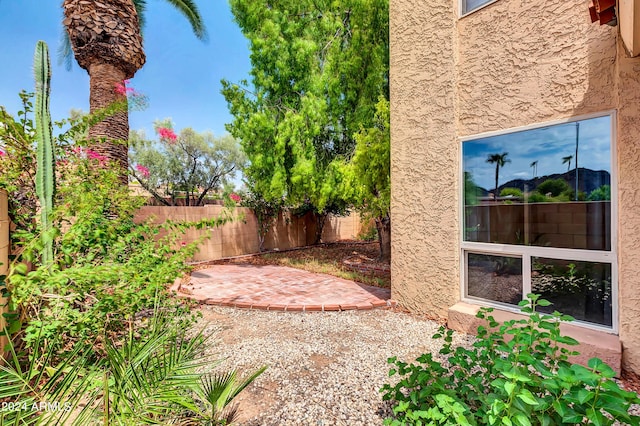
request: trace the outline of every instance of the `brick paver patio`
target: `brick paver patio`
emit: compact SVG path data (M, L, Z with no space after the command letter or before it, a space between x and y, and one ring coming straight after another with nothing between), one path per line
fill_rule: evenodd
M205 269L194 271L189 279L174 288L182 296L191 298L205 304L227 306L231 306L239 308L290 311L314 311L363 310L377 308L386 308L395 306L395 302L390 299L390 290L358 283L324 274L313 273L292 268L279 266L235 265L215 265Z

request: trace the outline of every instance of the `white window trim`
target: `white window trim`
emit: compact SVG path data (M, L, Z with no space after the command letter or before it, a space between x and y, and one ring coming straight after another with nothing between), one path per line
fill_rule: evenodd
M611 263L612 279L611 297L612 301L612 327L578 320L571 323L587 328L614 334L619 334L619 308L618 297L619 293L617 249L618 245L618 224L617 145L617 118L615 109L601 112L576 116L540 123L471 135L459 138L459 174L458 181L460 186L459 203L460 278L460 299L465 302L478 305L486 306L517 313L522 313L518 306L472 297L467 294L467 257L468 253L521 256L523 268L523 296L531 292L531 257L543 257L548 258L607 263ZM611 251L606 251L500 244L464 241L464 169L462 144L467 141L508 134L606 116L610 116L611 130L610 157L611 165Z
M458 0L459 16L460 20L461 19L465 17L494 3L498 1L499 0L492 0L488 2L469 11L463 13L463 8L466 1L467 0Z

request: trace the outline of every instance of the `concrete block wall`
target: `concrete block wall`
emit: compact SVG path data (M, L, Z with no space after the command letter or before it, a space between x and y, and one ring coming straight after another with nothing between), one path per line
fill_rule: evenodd
M189 229L179 243L189 243L195 241L208 231L212 236L203 242L193 260L198 261L207 261L259 252L258 229L257 219L250 209L240 207L228 210L219 205L208 205L199 207L180 207L148 206L142 207L136 216L136 221L142 221L153 215L155 223L162 223L168 219L179 222L200 220L228 215L234 219L221 226L203 230ZM315 223L311 213L301 217L284 212L278 218L265 237L264 247L268 250L278 249L283 250L309 245L313 243L315 232ZM323 231L322 242L332 242L348 239L355 239L361 230L359 214L353 213L345 217L328 217Z
M508 244L528 244L583 249L608 250L611 245L610 237L602 230L611 228L611 206L609 201L588 202L537 203L523 204L518 203L470 206L465 208L466 231L470 241L487 242L500 242ZM474 224L481 224L479 228L473 230ZM524 217L528 215L528 222L526 225Z

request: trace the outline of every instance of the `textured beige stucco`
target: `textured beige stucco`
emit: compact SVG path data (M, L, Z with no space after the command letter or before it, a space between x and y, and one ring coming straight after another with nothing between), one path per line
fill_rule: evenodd
M640 58L628 58L621 42L618 46L619 59L618 64L619 75L618 94L619 100L617 129L619 218L618 224L619 302L620 337L623 347L623 366L640 374Z
M410 310L446 318L446 310L460 299L460 138L487 132L520 127L592 113L617 110L616 130L618 199L619 333L623 348L623 366L640 373L640 211L640 58L627 58L616 28L590 23L587 0L500 0L465 17L458 18L456 0L436 0L429 2L410 0L390 0L392 214L394 223L392 239L392 296Z
M538 123L593 112L601 112L615 107L615 88L616 28L591 24L585 0L551 0L541 1L499 0L499 1L457 21L459 52L457 63L458 96L456 103L459 109L458 136L462 136Z
M391 213L393 219L392 246L392 297L411 310L445 316L448 308L458 299L459 266L458 217L458 150L455 125L455 46L451 41L455 34L454 0L416 1L392 0L390 4L391 130L391 172L392 190Z

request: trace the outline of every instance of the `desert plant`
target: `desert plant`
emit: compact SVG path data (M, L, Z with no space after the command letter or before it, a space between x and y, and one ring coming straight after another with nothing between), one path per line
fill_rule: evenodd
M225 425L230 424L236 420L238 412L238 406L232 402L237 395L256 379L260 375L266 370L266 366L261 368L246 378L237 382L237 372L234 370L224 373L218 373L205 375L202 379L196 393L198 402L205 407L199 415L210 425Z
M421 355L415 364L408 364L393 357L388 362L395 365L389 372L390 376L400 375L400 380L394 384L385 384L381 390L384 394L383 399L394 401L394 417L384 421L389 425L421 424L508 425L613 424L615 420L634 425L640 424L640 417L629 414L630 405L640 403L637 393L623 391L613 379L615 372L598 358L590 359L587 367L569 362L568 357L579 354L566 347L578 344L574 339L560 334L560 321L572 321L571 317L555 312L550 315L540 315L535 308L549 306L550 302L529 293L528 299L521 302L522 312L529 314L526 319L507 321L500 325L489 313L493 310L483 307L477 316L487 321L489 328L482 326L478 327L477 339L471 348L452 347L452 331L442 327L433 338L445 340L440 353L447 360L442 362L430 354Z
M128 323L128 336L123 340L116 341L106 340L105 356L96 361L94 350L95 342L87 340L78 341L72 350L56 362L59 356L44 343L41 332L36 340L33 354L25 364L11 342L9 348L11 356L0 367L0 395L12 402L3 401L0 417L0 424L33 425L49 425L68 424L75 425L98 424L142 425L147 424L194 424L225 425L233 421L238 411L230 402L264 371L265 366L237 384L235 371L214 374L210 370L219 363L203 355L208 336L201 330L192 335L184 334L184 324L181 311L168 311L157 304L149 319L149 332L137 337L139 324Z
M36 193L40 202L42 237L43 242L42 260L45 265L53 261L53 239L51 233L52 226L51 218L55 188L54 157L54 143L52 133L51 117L49 110L51 73L49 56L47 44L42 41L38 41L34 57L34 73L36 85L36 102L35 113L37 148Z

